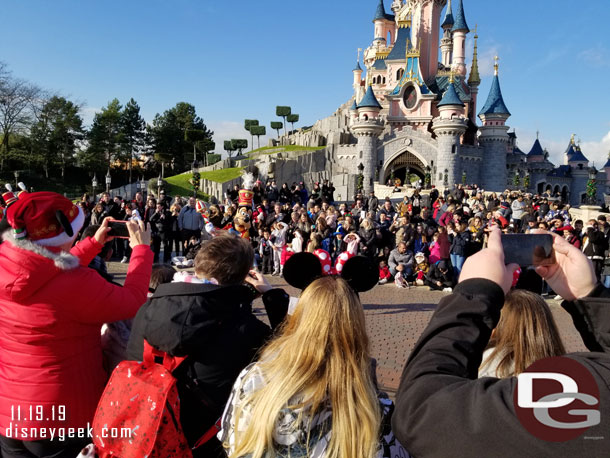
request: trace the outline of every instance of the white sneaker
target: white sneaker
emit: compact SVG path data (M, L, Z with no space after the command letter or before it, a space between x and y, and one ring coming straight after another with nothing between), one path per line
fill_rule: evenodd
M554 298L554 300L559 301L563 300L562 296L558 295L557 294Z
M381 285L386 284L388 282L387 278L382 278L384 279L379 280L378 284Z
M446 292L452 292L452 288L448 287L445 288L441 291Z
M120 262L123 263L128 263L129 261L129 260L125 255Z
M420 279L417 279L416 281L416 285L418 286L422 286L424 285L424 281Z

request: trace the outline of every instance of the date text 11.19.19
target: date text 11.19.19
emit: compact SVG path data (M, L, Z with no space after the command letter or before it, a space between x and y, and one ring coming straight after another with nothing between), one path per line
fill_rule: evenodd
M65 405L51 406L39 405L30 405L23 408L19 405L15 406L11 406L11 421L65 421L66 417L66 410Z

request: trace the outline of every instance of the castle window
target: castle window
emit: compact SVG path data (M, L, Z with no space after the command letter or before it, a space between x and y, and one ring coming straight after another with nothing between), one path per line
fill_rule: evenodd
M387 78L383 77L383 84L386 84L386 79Z
M359 153L359 157L361 160L363 156L363 152L361 150Z
M403 70L402 68L398 70L396 76L397 81L401 79L403 77L404 73L404 68Z

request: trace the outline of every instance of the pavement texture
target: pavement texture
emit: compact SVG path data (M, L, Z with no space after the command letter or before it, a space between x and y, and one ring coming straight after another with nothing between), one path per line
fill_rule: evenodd
M392 395L397 390L403 368L409 355L429 321L439 301L449 293L431 291L426 287L414 287L406 289L397 288L394 284L378 285L370 291L360 295L365 312L367 328L371 344L372 355L377 361L377 374L380 387ZM561 307L558 301L548 300L567 352L587 351L578 333L573 326L571 318ZM128 265L112 262L108 264L109 272L113 273L116 281L120 282L124 280ZM292 296L298 297L300 291L288 285L282 278L267 276L271 284L284 289ZM254 304L254 312L260 320L267 321L262 301L258 298Z

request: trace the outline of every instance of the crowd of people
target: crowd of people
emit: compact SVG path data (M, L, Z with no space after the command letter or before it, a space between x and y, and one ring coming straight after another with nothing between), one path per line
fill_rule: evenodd
M171 411L156 431L132 429L138 435L155 433L146 439L156 456L235 457L291 456L345 458L480 456L606 456L610 451L605 435L610 429L610 347L610 291L601 284L607 247L607 227L603 218L583 224L571 220L566 207L542 197L514 193L486 194L459 186L451 193L416 191L397 205L359 194L351 204L334 204L332 184L315 185L309 195L302 183L278 189L272 181L253 198L252 212L243 214L229 192L225 208L160 195L158 201L137 196L132 203L104 194L98 204L84 198L77 205L55 193L25 193L6 199L0 253L0 353L0 448L3 458L30 457L121 456L94 431L94 437L73 437L53 440L42 431L85 427L107 406L97 406L111 372L122 374L105 396L117 396L125 403L145 401L120 398L132 382L132 372L121 373L120 360L147 361L147 351L163 357L153 360L165 366L167 358L181 358L174 372L179 402L179 412L169 402L149 407ZM556 263L532 270L561 298L590 353L567 355L588 370L599 388L600 421L587 433L603 440L544 441L527 432L512 408L517 375L538 359L566 354L549 307L537 292L514 289L517 265L505 265L500 232L524 232L543 228L553 235ZM395 404L379 389L360 297L348 279L326 274L304 286L299 298L291 298L283 289L271 286L263 273L287 276L290 254L304 252L336 260L346 251L375 265L374 278L405 288L424 284L447 292L406 362ZM102 267L114 250L130 265L123 285L112 284ZM163 427L172 423L187 445L184 451L169 450ZM166 261L191 252L194 271L176 272ZM127 219L128 238L113 238L109 219ZM253 315L252 300L261 296L269 325ZM248 234L234 229L237 219L249 222ZM115 330L105 346L101 326ZM124 439L121 450L128 450L133 440Z
M502 193L486 193L473 186L468 189L458 184L452 192L414 190L396 204L388 198L380 201L373 191L368 194L357 193L352 202L334 202L334 186L327 181L314 184L310 193L303 183L284 184L279 189L273 180L264 186L258 180L253 189L251 222L247 234L255 252L255 265L262 274L282 275L283 265L292 253L326 251L334 263L352 240L357 241L357 253L369 257L379 265L380 283L392 282L398 287L425 286L450 292L456 283L465 260L485 246L491 225L497 224L504 233L527 233L540 229L559 234L571 244L582 250L595 266L596 273L610 288L610 224L604 215L588 221L572 219L569 205L547 195L536 195L507 190ZM86 223L97 224L107 215L115 219L141 220L150 225L155 263L161 258L168 264L175 257L194 258L202 240L208 240L215 230L229 230L237 213L239 186L227 193L224 205L207 205L193 198L169 197L162 191L158 199L150 197L145 201L139 192L131 202L105 193L96 204L85 195L81 204L87 216ZM115 241L114 254L124 262L129 262L130 249L124 241Z

